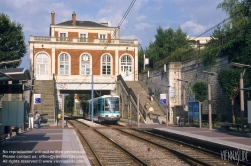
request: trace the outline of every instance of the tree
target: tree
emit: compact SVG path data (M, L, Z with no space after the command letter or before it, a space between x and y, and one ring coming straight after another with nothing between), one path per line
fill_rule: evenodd
M188 38L187 37L186 33L182 32L181 28L178 28L175 32L173 29L169 28L165 30L163 28L159 27L157 30L157 34L155 36L155 40L154 42L150 42L150 44L146 51L147 53L147 55L150 59L150 66L152 66L154 61L165 58L165 57L170 56L171 53L180 48L188 48L190 47Z
M71 117L74 111L74 94L70 94L66 96L65 97L65 108L64 106L65 110L63 110L67 113L70 113L71 115Z
M139 45L138 52L138 68L139 72L142 72L144 70L143 66L144 62L144 58L145 50L144 51L141 45Z
M224 11L231 17L230 21L233 27L234 28L238 28L247 25L248 21L247 17L246 17L249 12L248 10L250 6L249 7L250 3L249 0L245 0L241 2L238 0L224 0L222 3L218 4L217 8L221 8Z
M192 87L192 90L195 95L196 101L197 99L200 103L201 101L201 111L202 109L202 102L206 99L207 93L208 92L207 89L207 84L205 82L201 81L198 81L200 82L196 82Z
M193 85L192 89L195 95L196 99L197 100L201 102L202 102L206 99L207 93L207 84L205 82L199 81L201 82L197 82Z
M78 94L80 105L82 107L84 106L82 105L84 101L91 99L91 95L89 94Z
M232 108L232 122L235 123L235 119L234 102L235 98L238 94L239 90L239 86L240 70L236 69L221 69L218 75L218 81L226 96L227 97L230 99Z
M20 59L27 53L27 51L25 43L25 38L23 33L21 24L15 22L11 22L10 18L6 15L2 13L0 15L0 61L8 61ZM7 64L6 67L9 68L14 68L20 65L20 62L16 62L18 63ZM6 66L4 65L3 67L3 64L0 68L2 68Z

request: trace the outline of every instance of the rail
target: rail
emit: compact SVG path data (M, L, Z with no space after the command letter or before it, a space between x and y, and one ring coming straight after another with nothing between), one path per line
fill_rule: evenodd
M127 91L128 95L130 95L136 104L137 102L137 98L132 89L130 87L129 89L123 78L121 75L118 75L117 77L117 81L121 81L122 84L126 91ZM139 105L139 110L141 114L145 121L146 121L146 116L147 116L143 106L140 104Z

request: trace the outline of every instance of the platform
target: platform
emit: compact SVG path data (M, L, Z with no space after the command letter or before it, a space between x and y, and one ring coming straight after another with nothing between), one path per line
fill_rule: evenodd
M210 130L206 128L186 127L173 127L169 126L171 127L161 128L156 128L156 130L161 130L166 132L173 133L185 136L202 140L227 146L232 147L238 149L240 149L251 152L251 138L249 135L245 134L241 134L233 132L228 132L222 131L215 129Z
M43 127L25 132L12 137L1 142L0 149L0 165L16 165L20 166L21 165L40 165L45 164L48 166L52 165L65 166L89 166L91 165L84 149L74 129L69 128L53 127L49 127L43 126Z
M146 129L150 129L159 130L165 132L176 134L183 136L189 137L192 139L197 139L214 143L231 147L238 149L241 149L247 151L251 153L251 135L247 134L241 134L236 132L224 131L223 131L216 129L209 130L208 128L190 127L180 127L176 125L172 125L166 126L166 124L139 124L139 128ZM119 122L119 124L124 125L132 125L136 126L137 124L136 122L130 123L127 122L131 122L122 118Z

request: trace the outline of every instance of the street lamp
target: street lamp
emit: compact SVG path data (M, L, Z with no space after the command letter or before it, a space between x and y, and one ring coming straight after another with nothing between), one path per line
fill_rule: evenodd
M169 101L169 87L172 87L169 85L167 86L166 86L168 89L167 88L168 93L166 93L166 126L168 126L168 119L169 115L168 114L170 110L169 108L169 104L170 102ZM161 84L161 86L165 86L166 85Z
M183 123L185 127L186 125L186 117L185 112L187 111L186 100L186 92L185 87L184 85L183 92L183 111L184 109L183 114L183 118L184 122ZM177 81L179 81L183 82L188 83L189 81L181 79L177 79Z
M212 114L211 101L212 103L211 98L211 90L210 79L208 82L208 109L209 123L209 128L211 131L212 127ZM215 72L203 71L201 72L205 74L211 75L212 76L217 74Z
M240 74L240 80L239 82L240 86L239 84L240 94L240 103L241 119L241 129L243 133L244 131L244 98L243 83L243 79L246 69L246 68L251 67L250 65L241 64L239 63L231 62L230 65L232 66L241 67L239 68L244 68L244 69Z

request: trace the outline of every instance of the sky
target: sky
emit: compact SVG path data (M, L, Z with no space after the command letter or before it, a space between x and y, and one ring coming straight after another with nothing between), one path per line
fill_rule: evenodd
M138 39L140 45L144 48L148 47L150 42L155 40L155 37L158 27L165 29L171 28L175 30L180 27L189 37L197 37L212 27L216 25L228 17L222 9L217 9L217 5L224 0L137 0L134 4L121 25L120 34L120 39ZM55 24L70 20L72 19L72 13L75 11L77 19L83 21L88 20L100 23L109 21L113 27L118 26L130 5L133 0L0 0L0 13L3 13L9 16L11 20L21 24L23 27L23 31L27 45L27 47L30 35L37 36L49 36L49 29L51 22L51 12L55 11ZM28 51L22 60L20 67L29 68L29 46ZM210 31L204 35L209 37L212 31Z

